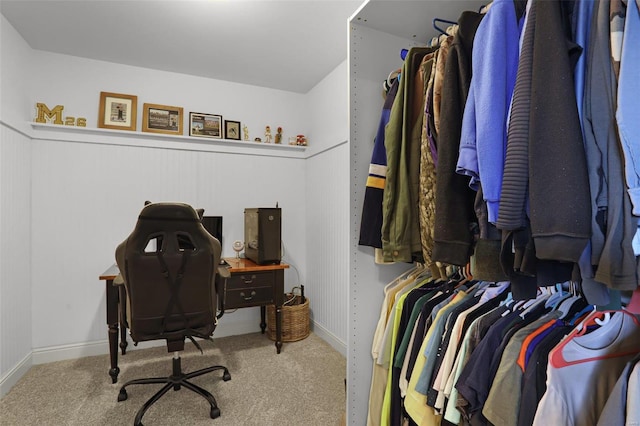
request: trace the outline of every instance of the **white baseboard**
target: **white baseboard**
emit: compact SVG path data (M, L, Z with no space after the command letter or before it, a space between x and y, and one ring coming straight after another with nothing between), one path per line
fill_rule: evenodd
M101 341L88 342L39 348L33 349L33 365L92 356L108 354L109 352L108 340L99 340ZM259 325L253 321L238 322L225 324L219 324L214 333L213 337L217 338L251 333L260 331ZM141 342L136 346L128 339L127 351L142 349L164 345L166 343L160 340Z
M324 340L345 357L347 353L347 349L346 344L331 332L321 325L312 320L311 325L311 329L313 332Z
M30 352L21 360L10 370L0 378L0 398L7 394L12 387L18 382L31 367L33 363L32 353Z
M75 359L90 356L102 355L108 353L108 340L101 340L103 341L86 342L74 344L60 345L33 349L33 364L35 365L71 359Z

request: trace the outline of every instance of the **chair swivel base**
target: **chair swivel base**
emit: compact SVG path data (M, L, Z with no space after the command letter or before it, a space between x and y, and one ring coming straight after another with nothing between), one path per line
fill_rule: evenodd
M166 377L138 379L132 380L124 384L121 388L118 395L118 402L125 401L128 397L127 392L125 388L130 385L139 384L166 384L144 404L137 413L134 422L134 426L142 426L142 418L148 409L173 387L173 391L178 391L182 386L204 397L209 403L211 408L210 412L210 416L213 420L221 415L220 410L217 406L216 400L210 392L188 381L188 379L219 370L223 370L223 380L228 381L232 379L227 368L223 366L215 366L209 367L189 373L183 373L181 367L181 357L173 358L173 375Z

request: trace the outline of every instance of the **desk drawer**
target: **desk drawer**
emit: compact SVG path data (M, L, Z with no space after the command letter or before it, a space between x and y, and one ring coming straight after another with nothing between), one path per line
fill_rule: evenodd
M265 305L274 303L274 294L273 289L270 285L269 287L255 287L239 289L227 289L225 301L225 309L230 309L243 307Z
M230 276L227 281L227 290L241 289L259 287L273 287L275 282L275 276L273 272L269 271L265 272L259 272L235 273Z

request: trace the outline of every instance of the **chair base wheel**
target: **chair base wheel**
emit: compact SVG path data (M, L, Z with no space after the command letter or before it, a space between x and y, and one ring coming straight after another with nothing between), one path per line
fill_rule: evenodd
M213 408L212 408L210 413L210 417L213 419L220 417L221 413L220 409L217 407Z
M167 377L159 377L130 380L120 388L118 396L118 402L129 399L126 389L131 385L164 384L140 409L137 413L134 422L134 426L142 426L142 419L147 410L164 395L171 390L179 390L186 388L204 398L208 401L210 408L210 417L213 419L220 417L221 413L213 396L209 391L189 381L189 379L213 372L219 372L222 368L224 381L229 381L231 376L227 368L219 365L205 368L186 374L181 370L181 357L175 357L173 361L172 375Z

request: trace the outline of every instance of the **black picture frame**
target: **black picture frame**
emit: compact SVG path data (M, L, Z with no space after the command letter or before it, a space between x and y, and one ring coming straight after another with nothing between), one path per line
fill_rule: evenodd
M241 140L241 122L229 120L225 120L225 139L234 140Z

